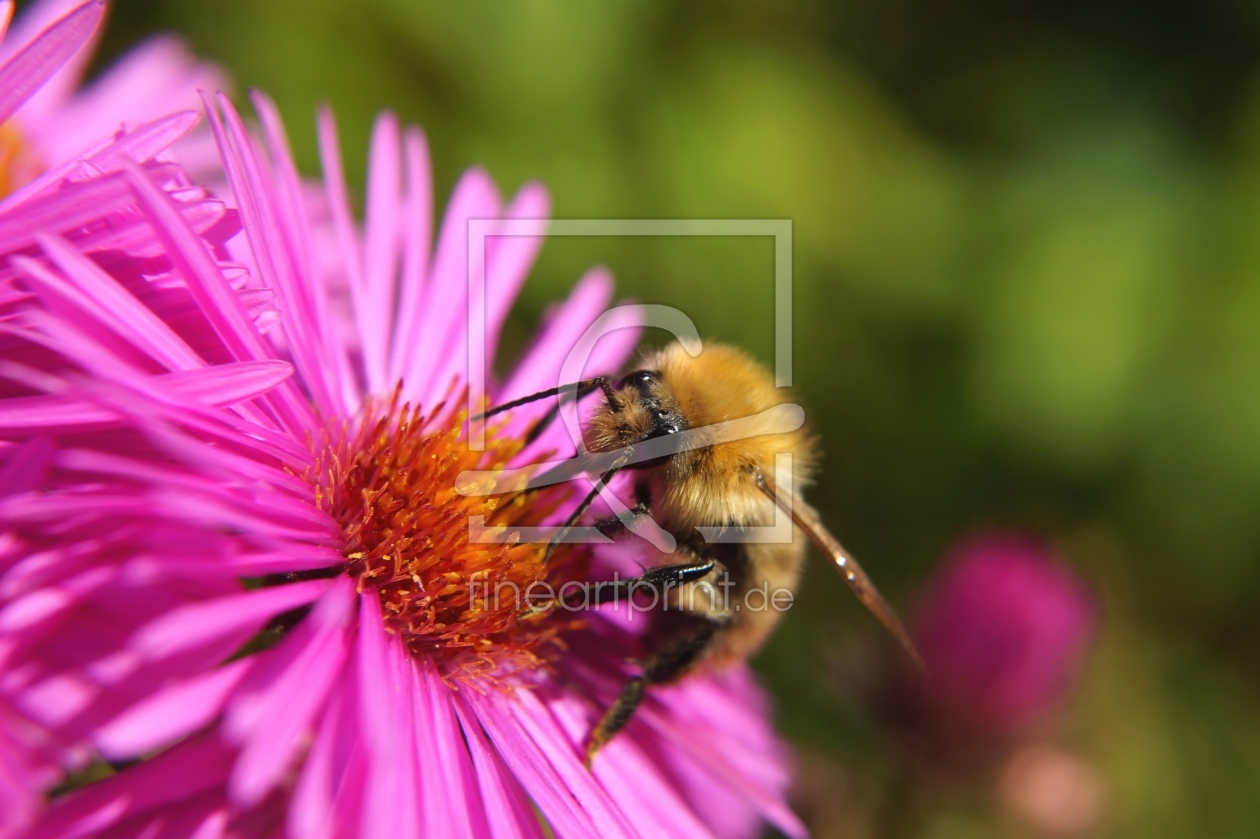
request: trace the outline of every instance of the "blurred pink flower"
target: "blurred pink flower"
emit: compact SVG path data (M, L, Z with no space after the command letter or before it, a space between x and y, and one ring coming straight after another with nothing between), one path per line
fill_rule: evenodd
M159 119L179 110L199 110L198 90L222 88L226 80L218 68L195 59L180 39L158 35L134 48L85 88L79 87L107 8L103 0L39 0L15 20L0 44L0 170L0 200L51 170L57 171L113 140L114 133ZM194 164L198 175L213 147L190 137L184 141L181 157L186 166ZM10 0L0 0L0 21L7 21L13 9Z
M29 836L135 835L338 836L543 836L539 814L556 836L753 836L766 819L791 836L803 830L782 799L789 779L785 751L768 725L765 700L746 669L698 676L651 694L633 723L586 770L581 763L586 733L619 688L639 639L622 623L600 614L523 618L516 608L477 607L466 595L470 579L528 581L581 572L586 556L579 548L557 569L541 566L538 545L470 545L466 517L475 512L508 526L556 520L575 503L561 490L502 506L452 493L457 472L523 462L524 416L491 431L486 453L468 452L457 402L467 379L469 218L535 219L541 235L548 203L542 187L527 184L505 208L489 176L473 169L458 182L431 254L431 181L424 135L384 114L374 130L364 228L353 225L331 115L320 115L325 182L317 203L298 178L274 106L256 97L265 143L253 140L222 96L210 116L244 234L230 239L238 215L177 182L178 168L155 160L140 168L120 154L102 177L64 181L0 215L14 242L0 253L12 276L0 304L0 559L0 796L7 766L38 766L43 774L85 766L95 756L140 763L57 800L37 818ZM495 402L555 384L566 352L611 299L611 278L595 269L555 311L506 382L493 387ZM541 243L540 235L496 238L485 253L487 357ZM105 185L116 203L106 217L68 226L69 195ZM637 343L637 329L603 338L586 372L614 372ZM558 423L528 451L565 448ZM83 231L108 231L107 246Z
M951 722L999 735L1014 734L1050 712L1072 687L1089 646L1097 619L1096 601L1079 578L1042 545L1022 534L997 532L975 535L958 544L923 594L912 617L911 630L929 671L924 685L925 701Z

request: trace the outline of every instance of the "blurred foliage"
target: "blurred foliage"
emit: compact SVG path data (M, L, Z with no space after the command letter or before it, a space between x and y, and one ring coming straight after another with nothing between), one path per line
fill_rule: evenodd
M551 188L556 218L791 218L794 224L796 384L828 454L813 497L895 601L905 603L945 547L971 527L997 523L1046 533L1099 590L1107 608L1103 639L1062 734L1105 772L1110 803L1105 836L1260 836L1260 643L1260 172L1260 5L1252 0L1005 0L795 0L422 3L410 0L118 0L102 60L158 29L174 29L230 68L242 89L258 85L278 99L303 166L317 173L312 108L327 100L337 109L351 181L362 184L370 120L384 106L427 129L442 196L465 166L480 162L509 190L537 177ZM875 632L829 569L811 566L798 603L760 666L777 693L786 732L860 772L875 835L1019 836L990 798L973 790L951 794L917 817L881 818L901 800L897 769L868 717L831 675L851 639ZM592 262L610 265L624 295L684 308L704 333L772 358L772 249L769 240L551 239L515 313L507 345L519 346L539 316Z

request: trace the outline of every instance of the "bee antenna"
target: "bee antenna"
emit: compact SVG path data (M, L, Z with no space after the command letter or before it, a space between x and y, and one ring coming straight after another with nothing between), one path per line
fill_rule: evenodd
M590 379L573 382L544 390L498 405L472 417L473 420L483 420L513 408L558 395L574 395L579 399L598 389L602 390L611 405L613 401L612 389L607 377L600 376ZM549 422L554 419L554 412L549 412L550 416Z
M789 515L796 527L802 530L818 550L831 559L851 590L860 601L894 637L919 670L927 670L922 659L898 615L883 597L857 561L824 526L817 512L797 495L789 499L781 497L777 489L764 474L757 474L758 486L781 510Z

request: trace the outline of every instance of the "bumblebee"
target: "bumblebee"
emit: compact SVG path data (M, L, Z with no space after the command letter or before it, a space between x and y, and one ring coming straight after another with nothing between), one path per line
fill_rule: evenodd
M666 608L654 613L648 655L639 674L629 680L590 734L586 763L631 719L649 687L676 681L703 663L719 667L749 657L762 647L785 612L780 608L747 608L751 592L760 590L761 603L771 593L796 592L806 555L806 539L833 563L856 596L894 636L917 663L918 657L903 625L855 559L823 525L817 512L802 499L799 488L808 484L817 461L815 441L802 428L788 432L755 434L734 440L716 436L710 444L666 447L666 454L641 461L622 457L603 473L594 491L575 509L563 529L575 526L603 487L620 471L634 471L635 507L626 515L595 523L601 532L614 537L628 529L627 520L648 515L675 539L678 562L652 567L639 577L597 587L593 605L628 596L644 586L667 591ZM538 399L574 390L579 397L602 390L603 399L583 429L584 444L590 453L632 452L636 446L762 414L789 401L789 393L775 386L771 372L736 348L708 342L696 357L676 343L646 355L638 368L615 382L600 377L522 398L485 412L489 416ZM804 537L781 543L708 539L705 534L761 526L773 521L778 507ZM776 457L791 454L791 491L775 485ZM555 408L535 426L535 436L555 415ZM548 557L561 540L558 536L548 548Z

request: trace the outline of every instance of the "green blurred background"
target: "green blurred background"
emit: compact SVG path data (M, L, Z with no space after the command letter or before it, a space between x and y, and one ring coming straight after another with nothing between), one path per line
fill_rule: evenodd
M464 167L483 163L507 192L536 177L549 185L557 218L792 218L794 225L796 375L800 394L827 452L814 500L894 601L904 605L957 536L982 525L1019 526L1045 535L1099 591L1106 612L1100 641L1055 737L1094 764L1106 782L1106 815L1089 836L1253 837L1260 831L1260 313L1260 4L1253 0L898 0L686 2L419 2L389 0L118 0L98 66L156 30L175 30L233 73L240 91L258 85L278 99L304 170L317 173L312 109L325 100L337 109L351 181L362 186L370 120L385 106L427 129L442 202ZM780 724L840 804L829 809L802 792L801 808L821 836L1037 836L1002 807L987 775L924 796L906 793L907 775L848 685L878 633L829 568L816 561L784 628L757 664L778 697ZM706 334L772 359L772 247L769 240L550 240L516 311L506 346L519 346L542 312L592 263L611 266L624 296L682 307Z

